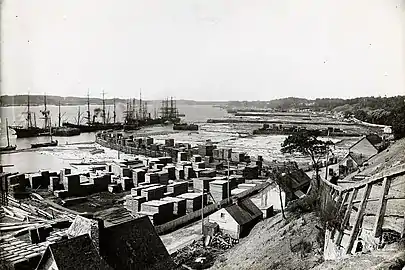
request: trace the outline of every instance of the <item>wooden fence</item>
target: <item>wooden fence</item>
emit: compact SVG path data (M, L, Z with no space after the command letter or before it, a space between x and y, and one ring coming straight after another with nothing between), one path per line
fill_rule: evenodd
M364 241L368 249L375 249L382 240L382 234L384 230L388 230L396 232L403 238L405 234L405 165L401 165L382 172L371 178L345 188L334 185L324 180L321 181L320 190L320 203L322 215L327 216L334 217L335 220L330 220L329 225L330 232L329 236L330 240L342 255L351 254L356 250L355 241Z

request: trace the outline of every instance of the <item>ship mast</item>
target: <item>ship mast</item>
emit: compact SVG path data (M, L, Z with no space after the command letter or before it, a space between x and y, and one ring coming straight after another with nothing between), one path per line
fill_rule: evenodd
M91 118L90 105L90 101L89 92L88 90L87 97L87 115L88 125L92 124L91 123Z
M30 96L28 92L27 99L27 124L28 128L31 128L32 126L32 122L30 108Z
M47 99L45 94L44 96L44 110L42 111L41 112L44 117L44 129L46 129L51 126L51 122L49 120L49 115L50 113L48 109L47 111Z
M60 101L59 99L58 106L58 127L62 126L61 125L61 116L60 105Z
M7 146L9 147L10 146L9 133L8 120L6 117L6 128L7 142Z
M49 128L50 140L52 143L52 132L51 125L49 125Z
M77 121L77 125L81 124L80 123L80 105L78 108L78 114Z
M115 125L116 122L116 100L114 97L113 102L113 121Z
M102 113L103 123L105 126L106 122L106 117L105 102L105 93L103 89L102 96Z
M141 90L140 88L140 92L139 107L139 114L141 120L143 118L142 107L142 97Z

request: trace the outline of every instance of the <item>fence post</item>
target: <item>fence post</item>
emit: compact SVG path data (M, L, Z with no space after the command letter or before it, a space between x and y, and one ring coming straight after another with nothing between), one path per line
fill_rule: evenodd
M345 215L342 221L339 231L336 241L336 245L339 246L341 243L344 233L345 228L348 221L349 220L353 205L353 201L356 197L358 192L358 189L354 189L351 194L349 201L349 203L346 210Z
M350 235L349 242L346 248L345 252L346 254L350 254L353 247L355 241L358 235L360 226L363 218L363 214L367 204L367 200L370 194L372 186L372 184L368 183L365 188L365 190L356 216L354 225Z
M383 181L382 187L382 191L379 200L379 206L378 210L377 215L373 229L374 238L375 237L380 237L380 236L382 232L382 226L384 219L385 212L386 210L387 200L385 197L388 193L390 186L390 184L391 180L387 177L385 177Z
M335 213L336 218L340 218L340 214L342 202L344 198L343 197L343 193L341 192L339 192L339 194L336 204L335 203L336 209L336 215ZM331 239L333 239L336 231L336 227L334 226L331 233ZM349 195L346 193L345 196L346 199L347 197L346 195Z
M404 239L405 237L405 211L404 213L404 217L402 230L401 235L401 239Z

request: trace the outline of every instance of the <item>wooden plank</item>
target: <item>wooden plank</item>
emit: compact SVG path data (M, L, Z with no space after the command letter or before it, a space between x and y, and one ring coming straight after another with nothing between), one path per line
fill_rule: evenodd
M339 208L336 214L337 218L340 218L344 210L345 205L349 197L350 193L351 192L344 192L346 193L341 192L339 197L337 205L339 205ZM332 240L335 236L336 230L339 228L334 227L331 234L331 238Z
M382 232L382 226L386 209L387 201L386 196L388 193L390 187L391 179L385 176L382 187L382 191L379 200L379 204L378 208L377 215L374 225L373 230L374 237L380 237Z
M338 214L340 215L340 212L341 214L347 201L349 197L349 194L351 193L347 192L343 194L345 195L344 196L339 208Z
M345 252L346 254L350 254L353 247L355 241L358 235L362 219L363 214L367 204L367 199L369 196L371 191L372 185L373 184L367 184L366 189L363 194L362 201L359 207L359 209L355 218L355 222L353 226L353 228L350 235L348 244L346 247Z
M362 188L369 184L374 184L382 181L386 177L396 177L405 174L405 164L403 164L383 171L381 172L369 179L364 182L358 184L349 188L344 189L343 192L348 192L353 190Z
M332 198L334 202L338 202L338 199L341 198L342 194L342 192L336 191L334 195L333 194Z
M404 239L405 237L405 217L404 217L402 229L401 235L401 239Z
M343 204L342 203L344 199L347 199L348 195L348 193L347 192L344 196L344 198L342 193L340 193L336 203L337 209L336 214L336 218L338 218L341 216L339 215ZM331 234L331 239L333 239L335 235L337 227L333 227Z
M351 214L353 205L353 201L356 197L358 192L358 189L354 189L351 193L348 206L347 207L344 218L343 218L339 231L335 244L338 246L340 245L344 234L344 230L349 219Z

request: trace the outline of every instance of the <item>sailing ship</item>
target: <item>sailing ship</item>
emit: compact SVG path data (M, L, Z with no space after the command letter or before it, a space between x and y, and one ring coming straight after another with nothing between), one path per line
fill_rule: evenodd
M45 95L44 98L44 110L41 110L45 124L44 122L44 128L38 127L36 124L36 117L35 113L30 110L30 97L28 93L27 98L27 112L25 112L26 116L26 126L9 126L10 128L14 130L17 136L17 138L22 138L42 136L49 136L49 131L48 129L50 125L49 118L49 110L47 110L46 97Z
M63 125L64 127L75 128L84 133L89 132L95 132L101 130L118 129L122 129L123 125L120 123L116 122L115 103L115 98L114 101L114 122L110 123L107 121L105 105L104 92L103 93L103 94L102 122L97 122L96 119L96 115L95 113L92 117L91 115L90 106L90 99L89 94L88 92L87 99L87 124L81 124L80 121L80 112L79 114L77 123L64 122Z
M62 116L60 108L60 102L59 100L58 109L58 126L53 128L52 133L56 136L73 136L80 135L81 133L79 128L61 126L61 122ZM80 112L79 113L80 115Z
M41 143L37 143L31 144L31 148L49 147L53 146L57 146L58 144L58 140L52 140L52 129L51 127L49 128L50 142Z
M15 145L10 145L9 133L8 120L6 117L6 128L7 142L7 146L1 147L0 148L0 152L3 152L15 150L18 147Z

